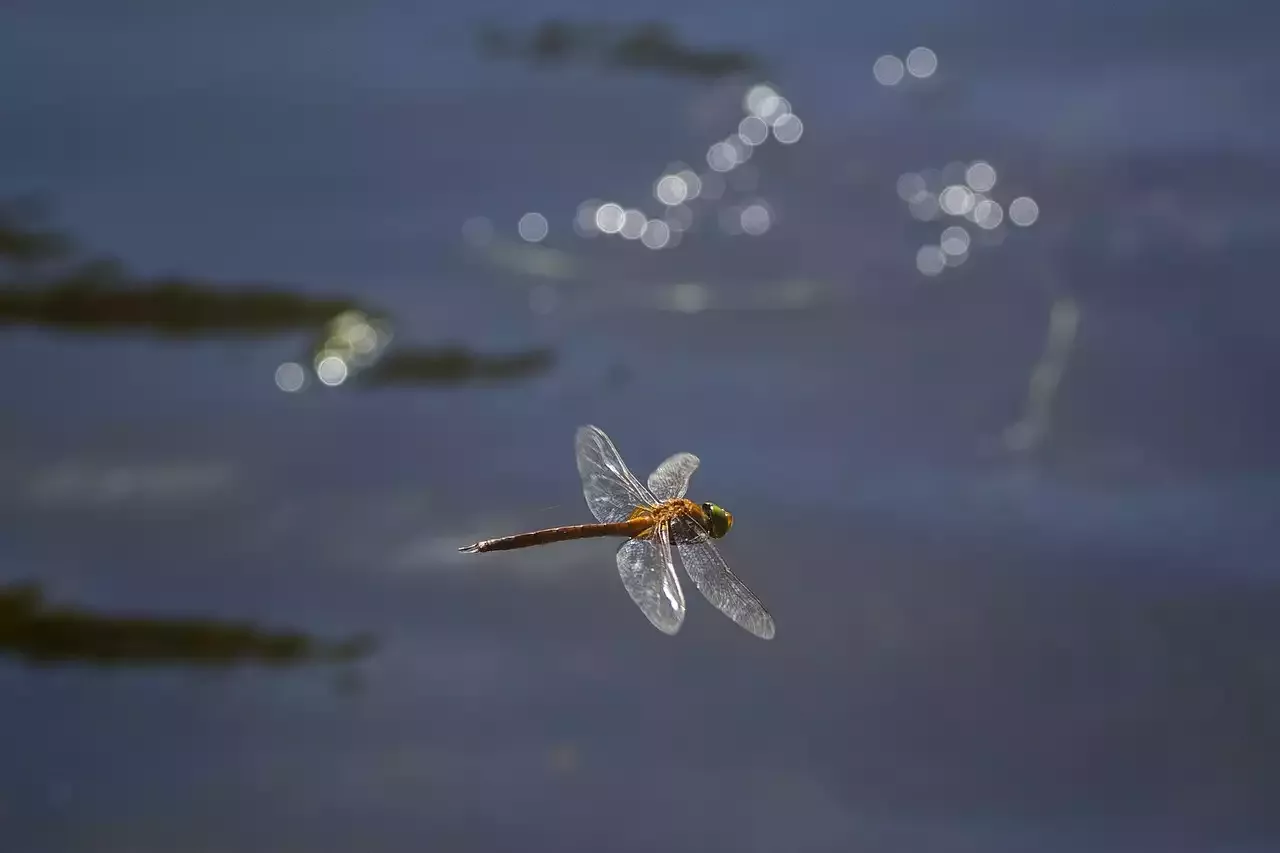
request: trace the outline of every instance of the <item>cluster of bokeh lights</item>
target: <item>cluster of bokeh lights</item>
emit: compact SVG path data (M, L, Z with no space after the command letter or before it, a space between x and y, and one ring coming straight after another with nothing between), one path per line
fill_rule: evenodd
M919 79L931 78L938 71L938 57L931 48L920 46L909 51L904 59L891 54L883 55L876 59L873 65L873 74L877 82L885 86L896 86L904 81L907 75Z
M724 176L746 163L757 148L772 140L787 147L799 141L804 133L804 122L795 114L789 101L770 84L760 83L749 88L742 100L744 115L733 134L710 144L705 155L706 169L700 171L684 163L672 163L653 183L652 196L661 208L652 216L637 206L595 198L580 203L573 219L573 229L579 237L617 236L656 251L677 246L696 221L695 204L700 202L718 206L728 187ZM719 207L718 221L724 233L760 236L770 230L776 218L770 205L762 199L751 199L745 204ZM524 242L540 244L549 237L552 228L545 214L530 210L519 219L516 232ZM464 224L464 236L473 244L486 244L493 234L487 220L477 217Z
M1006 219L1017 227L1030 227L1039 217L1039 205L1029 196L1020 196L1009 202L1007 211L992 195L999 179L995 167L984 159L968 163L954 162L940 170L930 169L902 174L896 182L897 193L915 219L927 222L946 216L966 220L987 245L997 245L1004 239L1003 225ZM936 243L920 246L916 254L916 268L925 275L936 276L948 267L960 266L966 260L975 241L968 227L957 223L944 226ZM888 54L878 57L873 64L872 71L877 82L886 87L898 86L909 76L924 80L937 73L939 62L936 52L921 45L909 51L904 59Z
M756 149L772 140L787 147L801 140L806 128L788 100L771 84L762 83L749 87L742 99L743 115L733 133L708 145L704 170L680 162L669 165L651 185L652 202L634 205L596 198L581 202L571 222L579 238L618 237L655 251L676 247L707 211L725 234L757 237L766 234L776 222L772 207L761 197L734 204L723 201L731 184L735 192L754 192L756 172L748 170L728 181L729 175L748 162ZM897 193L913 218L927 223L948 217L964 222L946 223L935 241L917 248L916 269L930 277L962 264L976 245L997 245L1005 239L1006 223L1026 228L1038 221L1039 205L1029 196L1020 196L1003 205L994 196L999 177L996 168L984 159L902 174L897 181ZM872 70L876 81L887 88L897 86L909 78L925 81L939 72L939 56L929 47L917 46L901 58L887 53L875 60ZM516 231L523 241L536 244L545 241L553 230L547 216L532 210L519 218ZM464 236L474 244L487 243L493 234L488 220L478 216L464 224Z
M999 177L994 167L986 161L980 160L970 163L952 163L943 169L904 173L897 179L897 195L907 206L912 216L921 221L934 221L944 216L963 219L988 237L987 242L995 244L1003 239L1002 226L1006 218L1006 209L991 196ZM922 245L917 252L916 265L921 274L936 276L949 266L958 266L966 260L974 242L968 228L960 224L944 226L936 244ZM1009 202L1007 218L1016 227L1030 227L1039 217L1038 204L1029 196L1020 196Z
M371 318L361 311L351 310L342 313L329 322L325 341L314 351L310 366L316 379L324 386L335 387L342 385L352 376L374 364L384 352L392 337L391 329L385 321ZM275 383L280 390L291 393L299 392L307 386L309 377L303 365L297 362L284 362L275 371Z

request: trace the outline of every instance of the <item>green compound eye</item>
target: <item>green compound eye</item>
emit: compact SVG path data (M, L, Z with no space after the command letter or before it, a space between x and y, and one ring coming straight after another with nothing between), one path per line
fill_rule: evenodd
M702 505L703 512L707 515L710 536L717 539L722 537L731 529L733 522L732 514L728 512L721 507L713 503L707 502Z

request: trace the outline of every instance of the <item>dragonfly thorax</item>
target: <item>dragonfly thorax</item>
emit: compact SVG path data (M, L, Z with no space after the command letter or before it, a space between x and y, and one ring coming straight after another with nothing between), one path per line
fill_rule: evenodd
M732 515L717 505L709 502L700 505L686 498L672 498L655 506L638 508L632 516L646 516L651 519L654 527L683 518L689 518L711 537L717 539L723 537L732 526L733 520Z

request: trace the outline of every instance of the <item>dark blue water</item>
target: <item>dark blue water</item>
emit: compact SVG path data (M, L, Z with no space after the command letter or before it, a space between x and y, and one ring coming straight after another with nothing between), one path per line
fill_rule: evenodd
M0 664L5 731L0 820L13 851L306 850L1266 850L1280 843L1280 666L1280 533L1275 244L1280 225L1273 12L1246 3L904 3L900 4L658 2L627 9L580 3L225 4L210 12L142 2L115 9L71 1L9 3L0 15L0 193L45 192L77 239L142 271L285 283L302 292L349 294L392 312L398 345L453 341L488 350L550 345L559 357L550 374L512 385L280 393L272 375L300 341L159 340L7 327L0 336L0 573L41 581L48 597L111 613L198 614L377 636L378 652L355 667L229 671ZM478 57L470 40L478 20L527 25L551 16L666 20L697 45L757 50L806 127L798 144L767 146L748 164L777 221L760 239L698 230L672 251L573 235L573 212L588 197L641 205L669 162L702 164L707 145L734 130L746 81L708 83L631 72L540 71ZM692 496L724 503L738 520L722 551L777 618L776 640L755 641L696 597L676 639L653 631L623 593L604 542L463 559L454 549L479 537L588 519L572 458L572 431L584 422L605 428L640 475L677 449L702 456ZM934 279L915 270L916 249L942 226L914 222L894 191L900 173L979 157L998 167L997 197L1035 196L1041 219ZM527 210L545 213L562 276L517 271L462 240L467 218L488 216L506 247ZM871 63L923 43L940 57L930 92L879 87ZM1066 339L1048 333L1053 305L1078 318ZM1039 430L1029 451L1008 439L1020 422Z

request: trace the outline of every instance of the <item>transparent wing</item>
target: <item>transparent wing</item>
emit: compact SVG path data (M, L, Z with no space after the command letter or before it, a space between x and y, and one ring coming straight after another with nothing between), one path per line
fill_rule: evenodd
M681 518L673 522L673 535L684 569L708 601L744 629L764 639L771 639L775 633L775 624L770 614L752 592L732 573L719 554L707 533L689 518Z
M625 522L637 506L651 506L658 503L629 471L610 439L602 430L593 426L583 426L577 431L575 439L576 460L583 486L584 497L593 516L601 523Z
M617 565L623 583L632 599L655 627L667 634L674 635L680 629L686 610L685 598L674 568L668 524L661 524L650 537L630 539L622 544L617 553Z
M651 473L647 482L648 489L658 501L684 497L691 477L700 464L699 458L691 453L678 453L668 458Z

